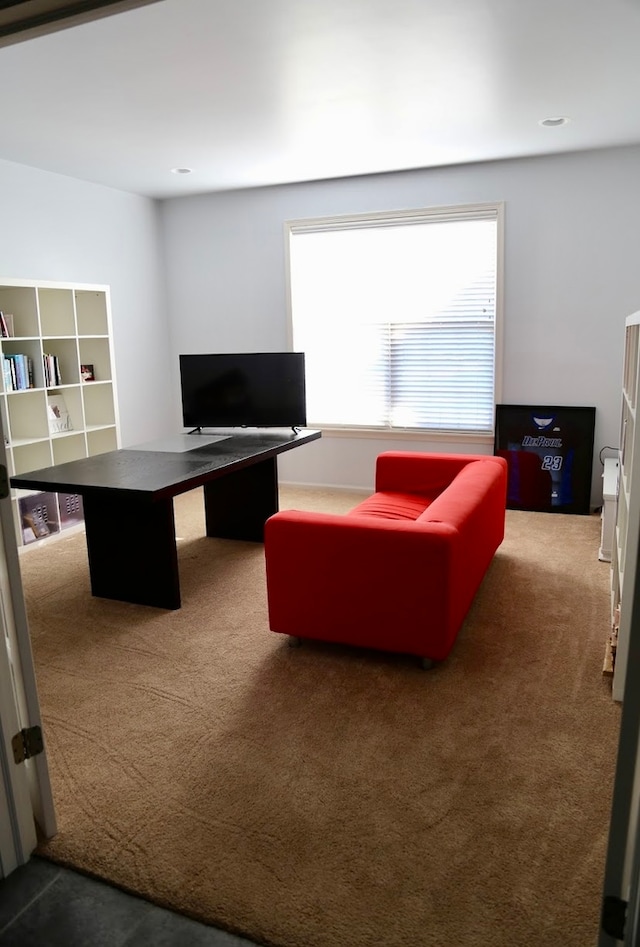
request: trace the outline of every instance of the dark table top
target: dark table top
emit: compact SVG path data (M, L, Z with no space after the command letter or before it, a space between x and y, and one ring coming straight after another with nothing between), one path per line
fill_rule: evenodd
M10 479L12 487L58 492L85 494L95 492L115 490L144 495L152 499L176 495L197 487L209 480L264 460L321 437L321 431L303 429L295 433L290 429L257 430L217 429L198 434L185 434L93 456L17 475Z

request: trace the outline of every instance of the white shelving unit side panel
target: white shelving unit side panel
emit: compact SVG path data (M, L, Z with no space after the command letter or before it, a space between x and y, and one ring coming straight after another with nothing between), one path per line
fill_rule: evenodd
M628 316L625 322L625 349L623 371L623 410L631 413L633 420L633 432L627 430L625 444L621 444L619 490L624 492L624 502L618 504L618 513L625 508L627 520L624 531L616 530L616 541L618 545L616 561L625 575L621 583L620 618L612 688L612 695L615 701L623 701L629 643L632 605L638 558L638 540L640 536L640 454L638 450L637 409L640 379L640 310Z

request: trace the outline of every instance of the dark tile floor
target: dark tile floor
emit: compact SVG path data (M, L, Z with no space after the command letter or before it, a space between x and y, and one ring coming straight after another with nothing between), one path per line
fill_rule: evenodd
M27 865L20 867L0 882L0 947L253 947L253 942L196 922L184 916L163 909L111 886L34 856Z

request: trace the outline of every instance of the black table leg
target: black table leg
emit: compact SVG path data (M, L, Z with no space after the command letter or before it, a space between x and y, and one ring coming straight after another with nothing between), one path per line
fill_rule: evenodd
M277 461L275 457L251 465L206 483L204 489L206 528L206 536L258 542L263 542L264 524L267 518L278 511L278 492Z
M99 494L86 493L83 497L85 524L92 592L94 596L169 609L178 609L181 603L173 505L172 498L152 502L148 499L117 491L104 491Z

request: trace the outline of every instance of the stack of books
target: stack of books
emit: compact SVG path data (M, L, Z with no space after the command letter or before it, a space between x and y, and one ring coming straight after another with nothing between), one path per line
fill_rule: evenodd
M59 364L59 360L57 356L45 353L43 356L45 387L54 387L59 385L62 383L62 379Z
M33 368L33 364L32 360L28 355L22 354L5 353L3 357L3 366L4 388L8 391L13 391L22 390L34 387Z

